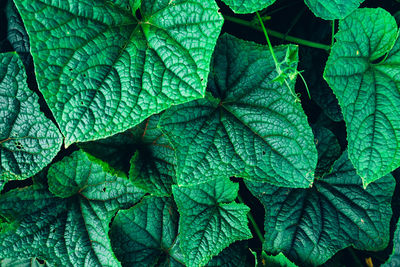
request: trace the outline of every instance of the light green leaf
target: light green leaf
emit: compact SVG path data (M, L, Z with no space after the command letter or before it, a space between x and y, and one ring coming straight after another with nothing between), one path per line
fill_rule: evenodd
M310 9L316 16L326 20L343 19L359 7L359 5L365 0L305 0L305 2Z
M138 124L151 115L174 105L202 97L205 91L211 56L223 22L222 16L217 12L218 7L213 0L142 0L139 8L139 1L123 0L114 1L72 0L59 1L29 0L15 0L30 38L31 46L39 87L64 135L66 146L79 141L87 141L103 138L121 132Z
M297 265L292 262L282 253L280 253L274 256L267 255L263 253L261 257L262 257L263 261L262 260L263 264L260 266L275 267L297 267Z
M26 81L27 77L22 63L19 57L16 53L5 53L0 55L0 144L0 180L4 180L25 179L35 174L48 165L58 152L62 143L62 137L56 126L40 111L40 107L38 101L38 96L28 88Z
M315 138L315 141L318 152L318 162L315 174L316 177L322 177L325 173L330 173L332 167L335 161L340 157L341 153L341 148L335 135L329 130L325 128L321 127L315 127L313 130Z
M178 238L178 222L179 214L177 213L175 204L171 198L151 197L145 197L141 202L128 210L119 211L113 222L110 232L110 236L113 248L117 257L121 262L123 266L184 266L183 261L183 256L180 252Z
M291 89L272 80L277 76L274 62L267 47L244 41L226 34L219 39L215 53L208 88L211 93L206 94L206 98L170 108L161 116L161 126L175 149L177 158L177 181L180 185L200 183L220 177L236 176L259 181L266 181L283 186L294 187L309 187L313 180L313 174L317 161L317 154L313 141L313 135L301 106L290 92ZM274 47L279 62L286 58L287 53L297 55L297 47L292 45ZM297 56L293 62L289 62L291 67L297 68ZM289 82L294 87L294 79Z
M235 203L234 200L237 197L239 186L228 179L216 179L206 183L190 186L173 186L173 192L174 198L177 204L180 216L179 224L180 240L180 246L185 258L185 263L189 266L203 266L214 256L219 254L225 248L235 241L249 239L252 235L248 227L247 214L250 210L246 205Z
M397 38L398 29L394 19L386 10L379 9L359 9L340 22L339 30L336 36L336 42L331 51L324 74L325 78L337 97L343 113L347 128L347 134L349 157L362 179L364 187L400 166L400 95L399 91L400 73L399 69L400 61L400 42ZM377 63L375 62L387 53L389 53L384 61Z
M144 194L137 189L124 177L119 177L108 172L108 166L80 151L78 151L50 167L48 174L49 189L59 196L54 196L44 185L37 183L32 186L10 191L0 196L0 215L7 224L3 223L0 238L0 257L19 258L36 257L46 260L50 265L61 266L120 266L119 262L114 255L108 235L109 225L111 218L119 208L127 208L134 205Z
M101 140L79 144L80 147L91 154L107 162L112 166L127 173L129 172L129 176L134 185L153 195L162 196L171 195L171 185L175 183L175 167L176 163L174 151L170 145L168 140L157 126L160 115L153 115L137 126L123 133Z
M393 251L389 258L385 263L380 266L382 267L395 267L400 266L400 226L399 228L400 222L398 222L396 228L393 239Z
M264 9L273 4L276 0L223 0L234 12L240 14L253 13L260 10Z
M265 238L264 249L270 253L284 252L289 258L307 266L321 265L340 250L351 245L356 249L377 251L383 249L388 245L390 222L392 212L390 204L395 185L395 180L390 174L373 183L365 190L360 179L345 152L335 163L330 174L316 180L312 188L308 189L295 189L281 188L265 183L246 182L249 189L263 204L266 212L265 221Z

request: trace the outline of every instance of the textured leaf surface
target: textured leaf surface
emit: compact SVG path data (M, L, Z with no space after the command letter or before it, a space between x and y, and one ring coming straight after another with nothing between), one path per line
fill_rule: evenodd
M305 2L310 9L316 16L326 20L342 19L349 15L352 12L357 9L364 0L305 0Z
M252 235L248 227L247 214L250 210L246 205L233 202L237 195L239 186L228 179L217 179L202 184L191 186L173 186L173 194L179 210L180 218L179 223L181 248L184 255L187 266L201 266L206 264L213 256L218 255L221 251L232 243L239 240L250 239Z
M359 9L340 22L339 30L336 36L336 42L332 49L325 70L324 76L337 97L343 113L347 128L347 134L349 157L356 168L358 173L362 178L365 186L400 166L400 95L399 91L400 73L399 69L400 61L400 41L396 41L398 28L394 19L387 11L379 9ZM387 59L380 63L374 62L389 52Z
M389 258L381 267L395 267L400 266L400 226L399 228L400 223L398 221L397 226L397 228L394 234L393 241L393 251Z
M373 183L365 190L345 151L335 163L330 174L316 180L312 189L293 189L281 188L265 183L246 182L249 189L262 203L266 209L265 224L265 239L264 248L267 252L274 253L284 252L288 257L306 265L318 265L324 263L338 251L351 245L358 249L375 251L383 249L388 245L390 221L392 213L390 204L395 185L395 180L390 174Z
M110 174L106 165L98 160L89 157L79 150L50 167L48 175L49 189L58 196L53 195L44 185L38 184L20 189L9 191L0 197L0 215L8 221L9 225L3 227L0 237L0 257L20 258L33 257L38 257L56 266L121 266L112 251L108 233L110 219L119 208L127 208L137 202L144 195L125 178Z
M96 141L79 144L80 147L91 154L109 163L117 169L129 172L129 176L134 185L142 189L151 194L161 196L171 195L171 185L175 183L175 167L176 163L174 151L170 145L168 140L157 126L159 119L159 115L154 115L149 118L137 126L125 132L108 138Z
M234 12L240 14L253 13L262 9L266 8L271 5L276 1L274 0L223 0Z
M27 77L22 63L19 57L16 53L5 53L0 55L0 163L0 180L9 179L22 179L27 178L35 174L51 162L61 147L62 141L62 137L56 126L40 111L40 107L38 103L38 96L28 88L26 81Z
M146 197L138 204L128 210L120 211L115 218L110 231L110 236L113 248L117 257L121 262L123 266L184 266L183 261L183 256L180 251L177 237L178 233L178 224L179 214L177 213L175 204L170 198L150 197Z
M205 98L171 108L162 115L161 126L176 150L177 162L177 184L194 184L221 177L235 176L261 181L266 181L283 186L300 187L307 187L313 182L313 174L317 161L317 155L313 140L313 135L301 106L291 94L290 89L272 80L277 76L274 63L267 47L244 41L226 34L221 37L217 46L214 57L213 68L209 78L208 93ZM284 60L288 54L293 55L296 60L290 63L290 67L296 68L297 62L297 46L279 46L274 49L279 62ZM295 85L292 79L291 86Z
M139 9L139 1L122 0L116 1L69 0L63 1L41 0L15 0L29 34L39 87L56 119L66 140L66 145L79 141L87 141L102 138L125 130L138 124L151 115L159 112L173 105L186 102L204 95L211 56L222 25L222 17L217 11L217 6L213 0L177 0L173 1L143 0Z

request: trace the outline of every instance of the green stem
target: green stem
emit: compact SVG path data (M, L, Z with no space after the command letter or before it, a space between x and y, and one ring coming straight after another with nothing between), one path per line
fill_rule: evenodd
M258 238L262 245L264 242L264 237L254 218L250 211L247 216L252 225L255 232ZM238 195L238 199L240 203L245 203L240 195Z
M284 34L273 30L267 29L266 28L266 32L270 35L274 37L301 45L311 47L328 51L332 48L328 45L318 43L306 40L288 35L287 36ZM256 25L248 21L234 17L226 15L224 15L224 19L256 30L261 31L263 31L263 29Z
M332 33L331 46L333 46L334 42L335 28L335 20L332 20Z

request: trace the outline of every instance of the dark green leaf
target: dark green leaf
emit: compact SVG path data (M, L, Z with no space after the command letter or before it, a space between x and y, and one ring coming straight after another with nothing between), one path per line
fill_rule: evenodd
M375 251L384 249L388 245L390 220L392 213L390 204L395 185L395 181L391 175L386 176L373 183L365 190L360 179L345 152L335 163L330 174L316 180L312 188L308 189L295 189L281 188L265 183L246 182L249 189L262 203L266 209L265 224L265 240L264 247L267 252L272 253L284 252L290 258L305 265L318 265L324 263L338 251L350 245L358 249Z
M108 166L80 151L76 151L70 156L55 164L49 170L48 177L50 190L58 196L54 196L44 185L38 183L31 186L10 191L0 196L0 216L4 217L3 229L0 235L0 257L19 258L38 257L47 261L50 265L61 266L120 266L119 262L114 255L108 235L109 224L112 217L118 209L130 207L142 197L143 193L134 187L126 178L111 174Z
M121 262L123 266L184 266L183 261L183 256L180 252L178 238L178 222L179 214L177 213L175 204L170 198L152 197L145 197L141 202L128 210L119 211L113 222L110 232L110 236L113 248L117 257Z

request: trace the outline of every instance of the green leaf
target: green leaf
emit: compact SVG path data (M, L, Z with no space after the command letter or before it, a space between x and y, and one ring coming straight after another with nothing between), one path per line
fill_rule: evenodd
M336 36L336 42L331 51L324 74L325 78L337 97L343 113L347 128L347 134L349 157L362 179L365 186L392 171L400 166L400 112L399 76L400 52L400 42L397 38L398 29L394 19L386 10L379 9L359 9L340 22L339 30ZM377 63L375 62L387 53L389 53L384 61Z
M260 10L264 9L273 4L276 0L221 0L224 2L236 13L240 14L253 13Z
M385 263L380 266L382 267L395 267L400 266L400 226L399 228L400 222L398 222L396 228L393 239L393 251L389 258Z
M14 0L20 12L29 36L39 87L65 137L66 146L79 141L87 141L103 138L121 132L138 124L151 115L174 105L202 97L205 91L211 56L223 22L222 16L217 12L218 7L213 0L178 0L170 1L148 0L136 1L129 0L109 1L76 0L54 1L32 0Z
M80 147L91 154L107 162L115 168L129 173L129 176L134 185L153 195L162 196L172 195L171 185L175 183L175 167L176 163L174 151L170 145L168 140L157 126L159 121L159 115L153 115L142 123L132 129L120 134L101 140L79 144Z
M177 213L175 204L171 198L151 197L145 197L141 202L128 210L119 211L113 222L110 232L110 237L114 251L117 257L121 262L123 266L157 266L161 265L170 266L184 266L183 261L183 256L180 251L178 244L178 222L179 214Z
M0 146L0 180L4 180L25 179L37 173L51 162L60 149L62 142L62 137L56 126L40 111L40 107L38 101L38 96L28 88L26 81L27 77L22 63L19 57L16 53L5 53L0 55Z
M270 253L284 252L289 258L307 266L322 264L340 250L351 245L356 249L377 251L383 249L388 245L390 222L392 212L390 204L395 185L395 180L390 174L373 183L365 190L360 179L345 152L335 163L330 174L316 180L312 188L308 189L295 189L281 188L265 183L245 182L249 189L261 202L265 208L265 238L264 249Z
M318 127L313 130L315 138L315 141L318 152L318 162L315 174L317 178L318 177L322 177L323 175L331 172L331 169L335 161L340 157L341 153L341 148L337 139L335 135L331 131L327 129L322 127Z
M190 186L173 186L173 192L174 198L177 204L180 216L179 224L180 240L180 246L185 258L185 263L189 266L203 266L214 256L219 254L225 248L235 241L249 239L252 235L248 227L248 223L246 215L250 210L246 205L235 203L234 200L237 197L239 186L228 179L216 179L206 183Z
M205 266L210 267L231 267L246 266L247 255L248 247L247 241L240 241L234 243L228 247L226 248L220 253L216 256L212 258L208 264Z
M36 258L27 258L25 259L4 259L0 260L0 266L3 267L42 267L46 266L46 264L42 264L38 262Z
M317 161L317 154L313 141L313 135L301 106L290 92L291 89L272 80L277 76L274 62L267 47L244 41L225 33L219 40L214 56L212 71L209 78L208 93L205 98L171 108L162 115L161 126L173 145L177 158L177 181L180 185L200 183L220 177L236 176L259 181L264 181L288 187L309 187L313 180L313 174ZM297 55L297 46L290 45L275 47L274 49L279 62L286 58L287 53ZM297 67L297 56L290 66ZM288 83L294 86L294 79Z
M80 151L77 151L50 167L48 174L49 189L58 196L53 195L44 185L37 183L32 186L10 191L0 196L0 213L8 222L8 226L2 228L0 239L0 257L19 258L36 257L46 260L50 265L61 266L120 266L119 262L114 255L108 235L109 225L112 217L118 209L127 208L134 205L144 194L137 189L124 177L119 177L108 172L108 166Z
M316 16L326 20L343 19L359 7L359 5L365 0L305 0L305 2L310 9Z

